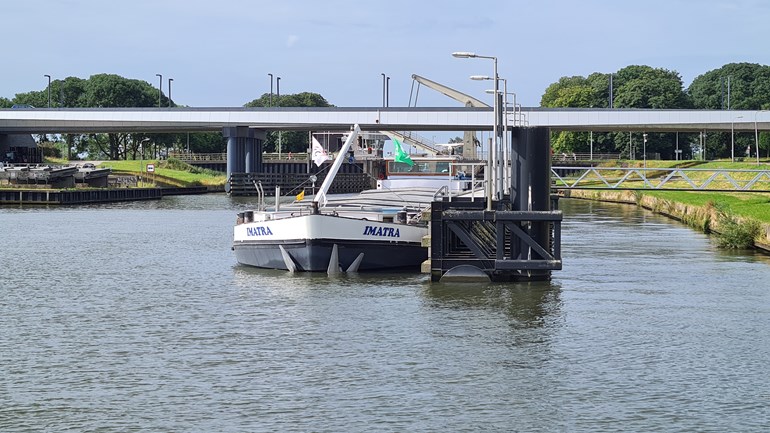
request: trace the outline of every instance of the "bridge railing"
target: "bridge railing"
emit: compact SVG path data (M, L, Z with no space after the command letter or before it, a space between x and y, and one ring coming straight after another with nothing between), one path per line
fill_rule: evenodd
M227 160L227 153L199 153L177 152L172 152L168 154L170 158L175 158L185 162L190 161L196 162L209 161L215 161L219 162Z
M672 190L770 192L770 170L726 169L647 168L591 167L552 166L551 170L552 189L606 189L629 190Z
M296 195L303 191L309 195L315 193L325 178L326 172L314 174L316 180L314 184L311 180L312 174L304 173L232 173L229 180L230 190L228 191L231 195L238 196L258 195L257 185L260 185L266 196L275 196L275 186L281 187L281 194L287 196ZM335 177L329 192L334 194L355 193L374 188L376 184L374 179L366 173L338 173Z
M595 152L593 153L554 153L551 160L555 163L559 162L576 161L607 160L617 160L621 159L621 153L601 153Z

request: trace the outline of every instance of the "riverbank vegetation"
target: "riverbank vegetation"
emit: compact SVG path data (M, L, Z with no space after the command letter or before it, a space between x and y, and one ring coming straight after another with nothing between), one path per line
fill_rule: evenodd
M770 250L770 193L762 192L733 192L654 190L569 190L569 197L633 204L643 207L656 213L676 219L702 232L715 235L718 245L724 248L735 249L755 247ZM739 169L768 169L769 165L765 162L758 167L756 163L713 161L696 167L714 169L720 168ZM664 161L648 161L648 167L665 168L673 167L670 160L667 165ZM643 187L643 183L639 181L638 187Z
M98 167L105 168L111 168L114 174L142 175L156 182L171 186L181 187L198 186L220 187L225 185L226 177L223 173L193 166L173 158L166 160L148 160L106 161L100 163ZM146 172L146 164L154 164L154 172L150 174Z

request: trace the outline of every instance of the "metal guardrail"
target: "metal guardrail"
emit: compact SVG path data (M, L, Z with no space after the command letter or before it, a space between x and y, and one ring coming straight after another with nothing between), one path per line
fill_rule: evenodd
M326 172L313 175L306 173L232 173L229 180L230 188L229 193L235 196L254 195L271 196L275 195L275 187L279 186L283 195L296 195L303 191L310 195L319 188L325 177ZM338 194L349 193L355 193L374 188L374 181L367 173L338 173L331 186L330 193ZM315 186L310 180L312 175L316 177ZM263 192L258 191L256 185L261 185Z
M170 153L168 157L178 159L185 162L227 162L227 153L178 153ZM274 160L289 160L308 161L308 154L305 152L298 153L290 152L277 153L277 152L268 153L267 152L262 154L263 161Z
M618 153L601 153L595 152L593 153L554 153L552 156L552 161L555 162L578 161L607 160L619 160L622 154Z
M185 162L190 161L210 161L223 162L227 160L227 153L198 153L176 152L170 153L168 157L178 159Z
M577 167L559 167L555 166L551 168L553 189L606 189L629 190L668 190L717 191L770 192L770 170L724 169L647 168L619 168Z

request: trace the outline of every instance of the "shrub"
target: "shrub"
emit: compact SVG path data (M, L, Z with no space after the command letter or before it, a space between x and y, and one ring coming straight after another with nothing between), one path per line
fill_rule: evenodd
M741 220L729 214L722 208L717 207L717 219L719 230L717 241L718 246L727 249L747 249L753 247L755 238L760 234L761 228L760 223L754 220Z

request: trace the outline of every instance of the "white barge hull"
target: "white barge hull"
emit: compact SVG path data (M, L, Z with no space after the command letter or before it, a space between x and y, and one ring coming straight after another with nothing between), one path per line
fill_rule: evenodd
M427 248L422 247L422 239L427 233L427 227L321 214L314 214L245 223L235 226L233 250L239 263L256 267L289 270L282 249L286 252L298 271L327 271L332 256L333 246L337 245L339 266L345 271L363 252L363 257L358 270L371 270L405 268L416 268L427 259Z

